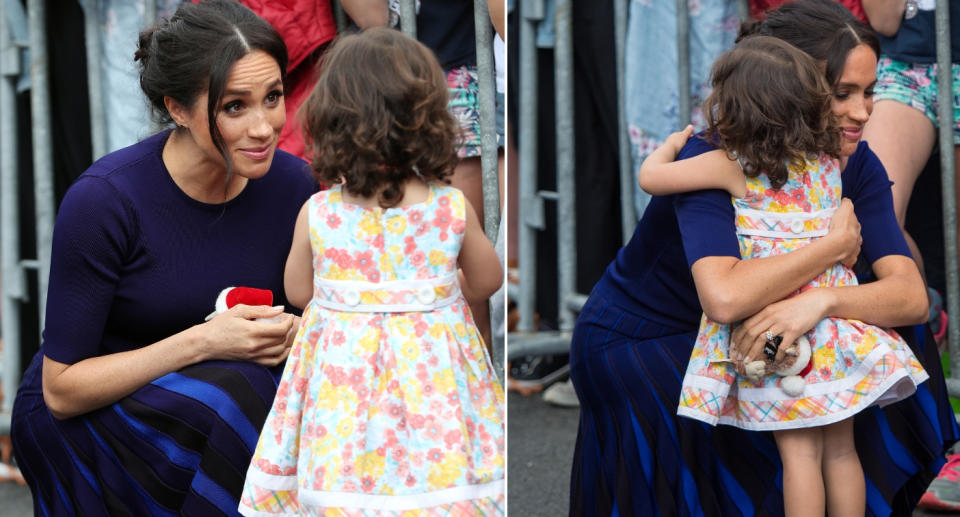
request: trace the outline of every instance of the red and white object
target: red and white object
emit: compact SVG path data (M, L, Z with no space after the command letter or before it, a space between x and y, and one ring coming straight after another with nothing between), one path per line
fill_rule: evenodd
M273 294L270 290L247 287L229 287L222 290L218 296L215 305L215 311L206 317L205 322L237 305L242 304L254 306L263 305L272 305L273 301ZM273 321L282 316L282 312L281 315L271 318L258 318L257 321Z

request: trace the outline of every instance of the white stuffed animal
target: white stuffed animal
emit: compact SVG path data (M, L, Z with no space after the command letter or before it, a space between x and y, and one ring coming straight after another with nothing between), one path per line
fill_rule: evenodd
M751 382L758 383L768 372L782 377L779 383L782 390L789 396L798 397L802 395L806 383L804 376L812 369L811 352L811 346L809 340L802 334L793 344L784 351L783 358L779 361L775 358L776 348L773 348L773 354L765 352L765 359L750 362L744 366L746 376Z

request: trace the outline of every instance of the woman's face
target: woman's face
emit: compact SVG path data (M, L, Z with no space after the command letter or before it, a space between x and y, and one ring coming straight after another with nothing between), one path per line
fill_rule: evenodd
M241 58L233 65L226 82L217 117L218 126L223 139L224 151L232 162L234 171L238 176L253 179L261 177L269 170L277 143L286 118L280 69L273 57L262 51L254 51ZM207 121L207 93L202 93L190 111L188 126L193 137L208 159L223 166L223 160L213 143Z
M834 88L832 106L832 110L842 131L841 156L850 156L855 152L862 135L864 125L872 112L873 104L872 97L877 78L876 73L877 57L872 49L864 43L849 51L840 79Z

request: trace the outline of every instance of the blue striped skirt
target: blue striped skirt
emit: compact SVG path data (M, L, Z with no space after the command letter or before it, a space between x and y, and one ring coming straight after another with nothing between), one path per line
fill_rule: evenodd
M42 349L26 372L14 405L12 436L16 459L33 493L35 516L116 515L147 516L203 516L240 515L237 511L245 474L276 390L280 368L269 369L254 363L215 361L196 364L160 378L114 404L75 418L56 420L45 407L41 389Z
M730 426L712 426L676 415L682 379L695 342L696 329L675 329L644 320L615 306L595 291L581 312L574 331L570 356L570 374L581 402L581 413L571 479L571 516L783 516L782 467L772 433L741 430ZM937 349L925 325L898 329L931 377L910 398L883 408L872 407L856 415L855 426L857 448L866 478L868 516L908 515L944 462L944 451L960 437L948 399Z

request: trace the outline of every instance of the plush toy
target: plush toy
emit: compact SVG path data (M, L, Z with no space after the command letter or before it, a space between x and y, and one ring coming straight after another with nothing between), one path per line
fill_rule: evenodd
M204 320L207 321L220 314L239 304L252 305L272 305L273 301L273 294L270 290L247 287L229 287L222 290L218 296L215 305L215 311L208 315ZM272 318L258 318L258 321L272 321L280 316Z
M776 360L776 353L782 339L779 335L768 341L764 349L764 360L756 360L745 365L745 373L747 378L754 383L760 382L768 372L782 377L779 383L782 390L789 396L798 397L803 393L806 382L804 377L812 369L811 350L810 341L802 334L793 344L784 351L784 357L780 360Z

